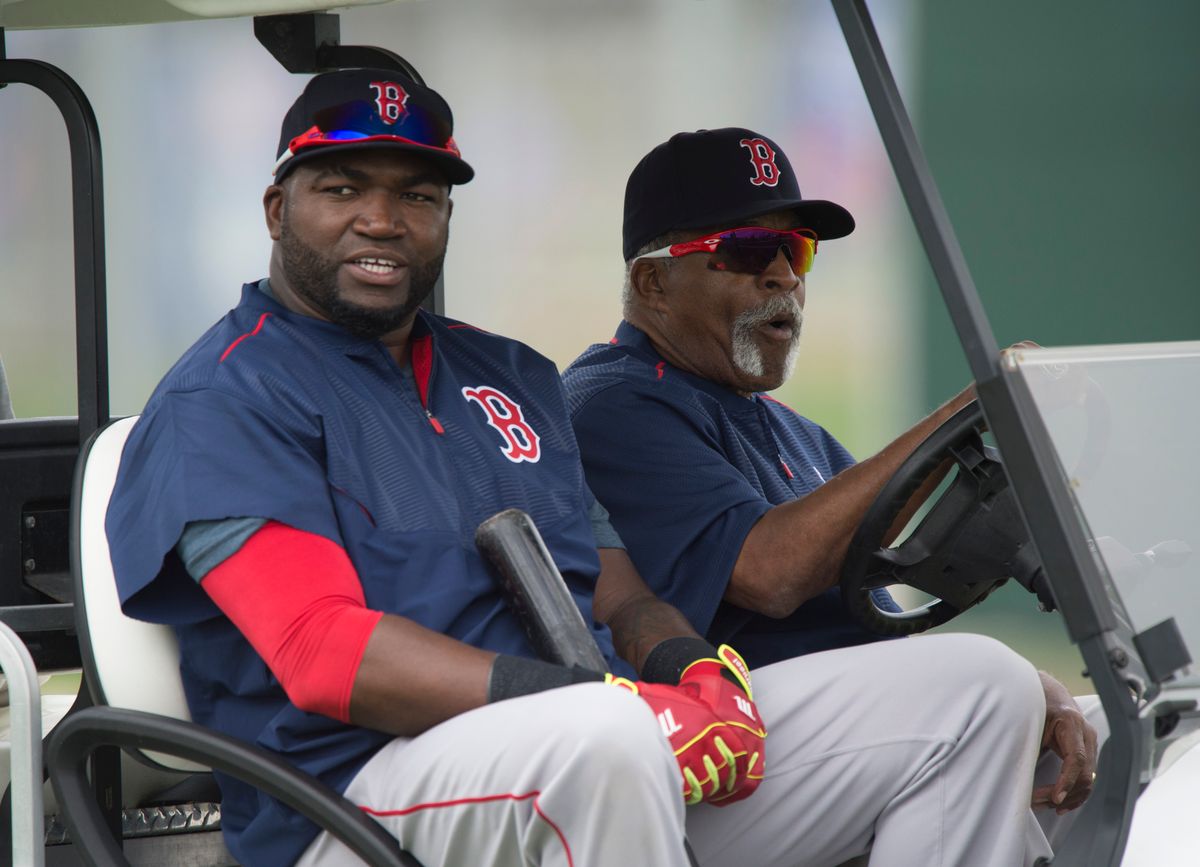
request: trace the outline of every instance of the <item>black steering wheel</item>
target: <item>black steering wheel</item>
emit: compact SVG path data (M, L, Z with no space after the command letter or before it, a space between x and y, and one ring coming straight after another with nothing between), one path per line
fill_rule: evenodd
M998 452L981 441L985 423L978 401L971 402L931 433L902 465L873 502L852 539L843 567L841 589L846 608L867 630L888 636L918 633L945 622L979 602L1012 576L1037 595L1044 609L1053 610L1054 602L1037 554L1019 512ZM946 460L953 460L957 474L910 535L895 548L885 542L887 533L916 491ZM881 590L893 585L909 585L935 598L908 610L898 609Z

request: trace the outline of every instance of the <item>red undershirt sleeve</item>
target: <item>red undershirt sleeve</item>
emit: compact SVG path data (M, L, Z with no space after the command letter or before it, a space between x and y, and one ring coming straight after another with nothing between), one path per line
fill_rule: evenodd
M280 682L292 703L302 710L349 722L350 699L357 671L371 633L384 614L366 608L361 583L345 549L328 539L271 520L252 535L236 553L211 570L199 585L248 640Z

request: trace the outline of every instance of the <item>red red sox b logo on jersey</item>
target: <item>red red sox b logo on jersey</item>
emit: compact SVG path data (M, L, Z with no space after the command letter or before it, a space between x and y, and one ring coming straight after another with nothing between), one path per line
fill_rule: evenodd
M380 117L385 123L390 125L395 123L407 113L406 104L409 96L402 86L394 82L386 81L371 82L370 86L375 93L375 101Z
M754 185L774 187L778 184L780 177L780 171L776 164L776 152L767 141L761 138L747 138L740 140L739 144L748 149L755 174L751 177L750 182Z
M487 423L504 437L505 444L501 448L502 455L516 464L524 461L535 463L540 459L540 438L525 419L520 405L496 388L481 385L473 388L464 386L462 393L465 398L481 407L487 417Z

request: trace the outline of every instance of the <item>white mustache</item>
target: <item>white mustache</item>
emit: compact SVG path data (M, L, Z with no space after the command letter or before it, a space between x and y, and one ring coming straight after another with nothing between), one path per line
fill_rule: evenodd
M735 329L745 329L750 330L777 319L786 318L792 320L794 328L798 333L802 325L803 319L803 309L797 300L793 295L775 295L756 307L746 310L737 317L734 324Z

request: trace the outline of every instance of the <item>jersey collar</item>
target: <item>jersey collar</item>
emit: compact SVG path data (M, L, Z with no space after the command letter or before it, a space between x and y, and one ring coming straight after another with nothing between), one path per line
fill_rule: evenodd
M380 341L356 336L335 323L309 316L290 310L277 301L272 292L267 277L257 282L244 284L240 306L256 312L268 312L285 320L290 324L317 338L322 342L352 357L375 358L381 353L388 354ZM430 333L426 311L419 310L411 333L413 337Z
M662 371L661 379L668 375L682 380L716 399L728 413L754 411L765 397L760 393L754 393L747 399L730 388L673 366L659 354L646 334L628 321L622 320L617 329L614 337L610 343L625 348L633 355Z

